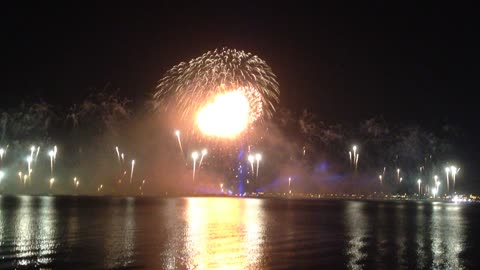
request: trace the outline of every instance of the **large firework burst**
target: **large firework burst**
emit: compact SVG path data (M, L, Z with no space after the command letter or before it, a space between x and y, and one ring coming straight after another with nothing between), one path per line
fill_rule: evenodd
M233 49L223 48L208 52L197 58L179 64L170 69L160 81L157 87L157 91L154 96L156 104L166 104L167 108L173 109L179 113L182 118L194 120L199 128L204 134L222 137L230 137L239 133L249 124L261 119L271 117L279 100L279 86L275 76L265 61L250 53ZM240 123L234 127L231 123Z

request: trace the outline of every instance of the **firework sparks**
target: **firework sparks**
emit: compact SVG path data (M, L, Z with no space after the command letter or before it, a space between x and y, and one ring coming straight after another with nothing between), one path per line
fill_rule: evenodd
M418 188L418 193L420 196L421 190L421 184L422 180L420 179L417 180Z
M0 171L0 184L3 179L5 175L4 171Z
M400 170L401 169L397 168L397 178L399 182L401 182L400 179Z
M0 160L4 161L3 160L3 158L6 152L4 148L0 148Z
M53 178L51 178L49 182L50 186L50 189L52 189L53 183L54 185L55 179Z
M271 117L278 101L280 92L275 76L266 62L254 55L237 50L224 48L220 50L210 51L195 59L181 63L169 70L160 81L157 87L158 91L153 97L158 101L174 108L179 111L181 116L192 120L204 135L224 138L227 137L232 138L244 131L247 126L263 117Z

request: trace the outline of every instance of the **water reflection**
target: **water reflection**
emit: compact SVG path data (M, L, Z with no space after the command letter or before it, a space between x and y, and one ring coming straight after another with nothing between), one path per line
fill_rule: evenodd
M15 233L14 248L19 265L23 266L28 265L38 265L51 263L58 244L55 236L57 228L56 224L57 220L56 209L54 206L54 198L50 197L44 197L34 198L27 196L22 196L20 199L20 205L15 217ZM36 204L40 203L40 208L36 211Z
M465 216L462 212L465 208L459 205L442 203L411 203L407 204L393 203L385 204L358 202L347 202L345 212L345 220L347 241L346 252L348 269L405 269L409 268L426 269L465 269L464 263L461 259L461 255L466 249L465 229L466 225ZM372 217L371 221L367 222L368 217ZM394 221L394 223L386 222L388 220ZM373 215L374 210L377 214Z
M127 198L124 205L122 201L115 200L111 206L110 220L110 224L106 229L106 235L105 251L106 255L105 262L105 268L116 268L128 266L134 262L134 258L133 253L135 245L135 202L134 198ZM119 204L123 206L119 208Z
M432 240L432 245L431 249L433 259L431 267L435 269L460 269L464 267L460 259L460 252L465 250L465 237L464 232L465 222L461 213L462 209L458 205L452 204L445 204L437 203L433 205L433 211L430 223L431 223L430 236Z
M362 261L367 255L365 251L366 244L367 230L367 223L365 214L363 212L365 202L349 202L346 207L347 207L345 215L346 221L347 232L348 242L347 252L348 260L348 269L356 270L363 269Z
M187 257L186 266L189 269L260 269L261 266L259 258L263 256L262 251L263 235L265 230L263 222L263 213L261 207L262 201L253 199L241 200L236 199L218 198L203 199L199 198L189 198L187 201L187 207L185 217L187 223L185 245L185 249Z

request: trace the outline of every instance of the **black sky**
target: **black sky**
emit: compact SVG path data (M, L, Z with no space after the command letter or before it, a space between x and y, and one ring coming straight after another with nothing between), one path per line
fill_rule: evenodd
M166 70L175 64L197 56L208 50L224 46L251 51L267 61L278 76L281 87L281 105L297 110L308 108L327 121L352 122L381 114L390 122L410 122L430 126L439 125L446 121L459 126L473 138L479 134L476 91L479 87L478 76L478 38L477 15L473 6L431 4L420 6L416 3L395 6L378 3L370 5L358 4L332 7L308 5L290 1L290 5L279 6L277 2L267 5L233 1L220 4L172 7L168 4L158 2L150 6L119 5L89 6L44 6L3 6L1 19L3 51L2 63L3 71L1 106L16 106L21 100L41 98L54 103L68 103L108 84L114 89L119 87L121 93L133 99L145 98L150 94L156 82ZM473 149L479 148L472 141Z

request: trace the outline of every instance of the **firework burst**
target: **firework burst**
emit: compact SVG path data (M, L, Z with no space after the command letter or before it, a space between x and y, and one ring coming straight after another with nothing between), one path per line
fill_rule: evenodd
M160 81L157 87L157 92L153 95L157 105L164 104L167 108L176 110L182 118L195 124L204 135L216 137L234 137L243 131L249 125L261 119L271 117L279 100L279 87L275 76L266 62L253 54L231 49L224 48L208 52L197 58L179 64L170 69ZM224 125L229 120L233 120L237 125ZM224 126L229 130L218 128Z

